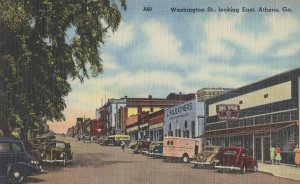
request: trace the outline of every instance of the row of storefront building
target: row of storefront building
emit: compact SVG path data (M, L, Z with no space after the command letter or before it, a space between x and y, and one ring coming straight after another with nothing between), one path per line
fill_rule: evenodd
M299 128L299 115L300 68L293 69L236 89L218 88L204 88L199 90L194 94L177 94L171 93L165 99L161 98L153 98L149 94L149 98L132 98L126 97L119 99L109 99L106 104L96 110L96 120L78 120L75 126L68 130L72 133L79 133L80 129L79 126L87 124L92 135L105 136L115 134L129 134L133 140L153 140L151 141L161 140L166 136L171 136L195 138L202 138L206 145L233 146L241 146L252 150L254 157L258 160L266 161L269 160L269 150L270 146L280 145L282 152L282 158L284 163L293 163L293 151L296 145L300 143ZM239 107L233 111L219 111L220 106L229 107ZM220 112L225 113L225 117L233 116L237 118L222 118ZM238 113L232 115L227 113Z

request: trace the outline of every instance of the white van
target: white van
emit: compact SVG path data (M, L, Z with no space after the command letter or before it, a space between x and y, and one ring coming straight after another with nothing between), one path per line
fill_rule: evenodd
M167 159L168 158L178 158L182 160L182 162L186 163L188 162L196 156L194 155L196 155L201 152L202 148L202 141L200 138L196 139L189 138L175 137L164 137L163 146L163 157Z

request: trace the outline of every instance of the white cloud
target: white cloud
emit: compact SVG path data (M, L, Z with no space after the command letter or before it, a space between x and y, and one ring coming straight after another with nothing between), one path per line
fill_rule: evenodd
M181 43L175 36L168 28L166 25L161 23L157 21L152 20L147 22L143 25L143 29L146 34L148 38L149 42L146 48L146 52L151 56L156 58L161 61L163 61L168 64L172 63L176 63L177 59L182 57L181 52Z
M131 42L133 38L134 32L134 28L133 23L127 23L121 22L120 26L119 27L115 33L110 32L111 38L110 37L112 43L117 45L120 46L125 46Z
M292 56L300 52L300 45L299 43L295 43L293 44L292 44L287 47L281 49L277 51L277 53L273 56L278 57L283 57Z
M204 52L211 56L222 56L226 58L230 58L234 53L234 49L224 44L227 42L241 47L247 49L248 52L256 54L260 54L265 52L278 42L283 41L288 38L294 33L299 32L300 23L296 18L291 16L275 15L270 16L264 20L266 25L268 28L262 33L258 33L254 31L247 30L247 32L238 29L242 23L242 18L243 14L240 15L232 16L221 15L223 16L213 16L207 20L204 24L204 30L207 36L205 42L201 46Z
M208 19L208 21L204 23L204 31L206 34L206 40L201 44L201 48L206 55L211 56L222 56L226 58L230 57L234 54L234 50L229 47L226 47L224 41L231 40L235 33L234 34L236 24L239 20L239 16L232 17L226 16L213 16L212 18Z
M240 78L246 76L247 76L248 80L254 79L257 80L256 77L264 75L265 76L271 76L282 71L278 69L273 69L262 67L258 65L250 64L252 63L237 65L228 65L221 63L218 64L207 64L202 67L198 70L189 73L185 80L188 81L193 81L196 83L200 83L206 86L203 87L227 87L236 88L245 85L245 82ZM254 82L256 81L251 81Z
M133 73L124 72L106 79L102 82L106 89L107 88L114 87L116 90L121 89L128 91L131 91L138 94L143 93L143 90L147 90L150 88L160 87L171 88L177 88L182 84L182 80L179 74L171 72L151 71L147 71L143 72L139 72Z
M119 68L119 66L116 61L116 58L113 56L105 54L103 54L101 55L103 62L104 73L107 70L115 70Z

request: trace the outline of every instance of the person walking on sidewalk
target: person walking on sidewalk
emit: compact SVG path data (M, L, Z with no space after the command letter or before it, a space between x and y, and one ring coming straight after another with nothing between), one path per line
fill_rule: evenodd
M270 159L272 164L274 164L275 154L276 153L275 150L274 146L272 145L270 149L269 148L270 155Z
M124 153L125 147L125 142L123 141L121 141L121 146Z
M275 164L279 164L280 166L281 158L281 152L280 154L281 151L279 145L276 145L275 152L276 152L275 159Z
M297 143L295 150L294 148L295 160L296 167L300 167L300 149L298 144Z

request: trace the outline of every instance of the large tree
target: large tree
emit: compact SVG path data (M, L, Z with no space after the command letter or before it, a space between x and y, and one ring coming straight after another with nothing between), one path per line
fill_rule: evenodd
M25 132L30 129L39 129L46 120L57 121L64 120L64 116L62 112L66 106L64 99L71 90L68 80L78 78L81 82L90 75L96 76L103 71L100 48L104 43L107 36L110 31L116 31L121 20L120 8L126 10L125 0L118 2L111 0L0 0L0 127L7 136L11 128L18 127L22 128Z

